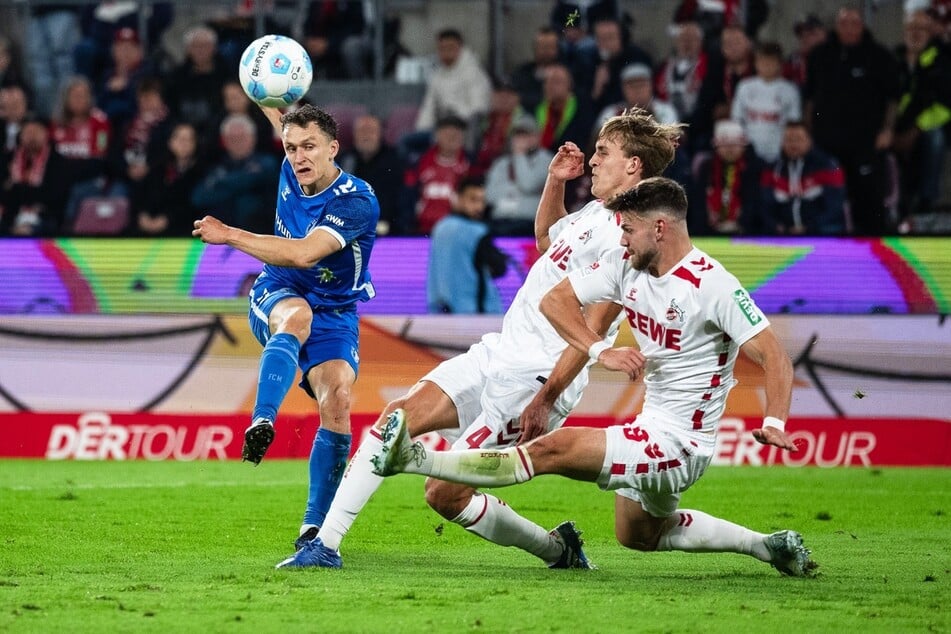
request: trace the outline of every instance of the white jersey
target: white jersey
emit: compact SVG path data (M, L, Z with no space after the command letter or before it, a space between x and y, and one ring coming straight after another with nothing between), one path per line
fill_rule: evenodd
M569 278L576 294L583 304L621 299L626 317L641 351L647 359L644 379L646 387L644 410L661 411L683 423L684 429L707 432L714 431L724 410L728 394L735 384L733 369L740 346L767 327L769 322L737 279L717 261L695 247L665 275L658 278L629 266L625 248L619 248L593 265L571 273Z
M757 76L740 80L731 107L731 118L741 123L748 139L757 155L767 162L775 162L780 157L783 134L785 126L789 121L801 119L801 101L798 89L795 84L781 77L767 82Z
M578 211L559 220L550 228L551 245L532 266L523 284L505 315L498 341L492 344L491 369L531 381L538 377L547 378L567 344L539 310L540 301L547 292L571 272L588 266L618 247L621 235L619 215L604 208L602 201L592 201ZM566 401L576 404L588 379L588 371L585 367L563 393ZM613 342L619 321L612 327L609 337Z

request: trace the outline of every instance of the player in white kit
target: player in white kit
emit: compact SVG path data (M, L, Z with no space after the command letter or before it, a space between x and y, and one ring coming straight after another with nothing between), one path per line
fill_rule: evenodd
M562 428L524 445L496 451L426 452L396 416L384 428L384 445L374 461L377 473L414 472L475 486L502 486L525 481L537 475L553 473L597 483L603 489L616 491L616 538L626 547L645 551L734 552L752 555L790 576L812 576L816 567L797 532L788 530L765 535L695 510L677 509L681 494L701 476L713 457L717 427L733 384L733 368L740 349L763 368L765 376L765 416L762 428L752 431L757 441L792 451L796 450L784 428L790 405L793 373L790 360L766 319L737 279L715 260L692 245L686 227L687 198L680 184L665 178L651 178L611 200L606 207L621 213L622 245L592 265L572 271L543 298L540 309L571 346L608 367L635 376L643 370L646 389L643 410L632 423L606 428ZM617 348L585 324L579 309L583 306L606 301L620 302L639 348Z
M543 255L536 261L503 320L501 332L487 334L467 352L446 361L420 379L405 396L389 404L352 459L324 523L316 535L302 535L297 544L298 551L277 567L342 567L339 546L356 517L382 480L372 472L371 457L381 449L380 429L396 411L414 435L437 431L457 449L509 447L532 439L561 426L588 382L589 357L570 348L537 309L544 294L572 271L582 269L617 247L620 234L619 215L604 208L604 201L634 186L643 178L660 174L671 163L682 126L658 124L647 112L636 109L605 122L589 164L592 169L592 194L598 199L569 215L564 206L565 185L584 172L584 154L572 143L562 146L552 161L536 217L536 242ZM498 545L518 547L535 555L553 567L588 567L574 523L566 522L549 531L524 518L494 496L457 484L431 479L426 484L426 502L443 517ZM610 301L586 308L587 324L612 342L616 335L620 306Z

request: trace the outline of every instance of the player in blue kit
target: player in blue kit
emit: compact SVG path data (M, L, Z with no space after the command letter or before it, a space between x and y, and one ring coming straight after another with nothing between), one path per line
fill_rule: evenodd
M292 386L298 366L303 372L302 388L317 401L320 419L309 462L310 481L308 500L300 534L314 536L323 521L343 473L351 444L350 421L351 389L358 372L358 317L355 305L376 295L367 270L380 211L375 193L368 183L342 171L334 160L339 150L336 122L329 114L309 104L283 115L277 109L261 107L270 120L280 130L286 155L281 167L273 236L257 234L226 225L211 215L195 221L193 235L210 244L223 244L248 254L265 263L251 290L249 320L252 332L264 348L260 361L258 388L250 425L245 432L242 459L259 465L275 436L274 424L279 407Z

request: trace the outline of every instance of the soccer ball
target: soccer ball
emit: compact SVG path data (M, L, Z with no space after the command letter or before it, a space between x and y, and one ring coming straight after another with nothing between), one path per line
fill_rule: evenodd
M239 80L246 94L254 101L262 106L277 107L285 107L299 100L309 89L312 78L312 65L309 55L300 44L291 38L279 35L266 35L251 43L242 55L239 67Z

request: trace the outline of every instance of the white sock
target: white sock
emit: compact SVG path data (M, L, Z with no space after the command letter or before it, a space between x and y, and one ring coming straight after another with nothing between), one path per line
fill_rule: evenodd
M534 471L530 457L521 447L512 447L502 450L479 450L425 451L418 463L412 460L402 469L408 473L418 473L436 478L464 484L477 488L506 486L527 481L533 477Z
M671 517L677 522L659 539L657 551L714 552L732 552L749 555L768 562L770 557L765 545L765 535L725 520L717 518L700 511L684 509L677 512Z
M537 556L548 563L556 562L561 556L564 549L564 545L543 528L521 516L505 503L496 497L488 494L477 492L471 499L466 508L451 521L462 526L467 530L487 540L502 546L515 546Z
M317 537L329 548L338 551L341 542L360 512L382 483L383 478L373 473L370 458L381 450L382 442L377 429L371 429L354 455L343 477Z

